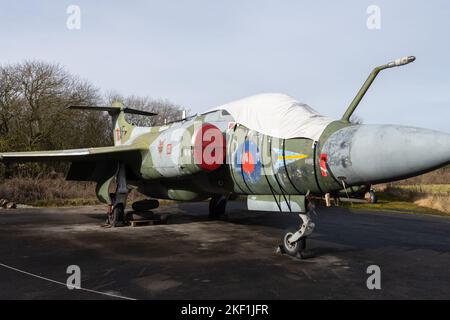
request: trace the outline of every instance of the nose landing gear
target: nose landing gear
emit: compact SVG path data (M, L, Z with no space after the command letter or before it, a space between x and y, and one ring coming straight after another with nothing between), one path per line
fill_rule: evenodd
M282 244L282 248L285 253L292 256L302 258L306 247L306 240L309 235L311 235L314 230L315 226L311 219L310 213L314 212L314 204L309 200L307 200L307 213L298 214L302 221L302 223L297 231L289 231L284 235Z

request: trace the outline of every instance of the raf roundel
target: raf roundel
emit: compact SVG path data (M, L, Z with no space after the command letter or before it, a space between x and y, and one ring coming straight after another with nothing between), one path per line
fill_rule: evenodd
M252 184L258 182L261 176L261 163L259 151L255 143L247 139L237 150L235 161L236 165L236 170L242 174L245 181Z

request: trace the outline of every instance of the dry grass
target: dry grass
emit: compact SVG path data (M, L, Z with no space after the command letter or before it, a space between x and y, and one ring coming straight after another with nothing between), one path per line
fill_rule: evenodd
M375 186L375 189L382 192L394 200L407 202L419 206L433 209L450 215L450 167L445 167L423 175L416 177L387 184L379 185Z
M448 167L441 168L423 175L422 175L408 179L403 180L390 184L393 185L450 185L450 166L446 166Z
M384 192L377 192L378 202L374 204L371 204L363 202L359 202L351 204L347 202L343 202L342 205L350 209L371 210L380 211L390 211L410 214L411 213L430 214L435 215L448 216L448 214L443 211L436 208L432 208L431 204L427 203L421 206L417 203L412 201L399 199L398 197Z
M398 189L401 189L413 191L414 193L435 194L447 195L448 197L450 194L450 184L433 184L427 185L429 184L421 185L399 185L393 184L389 187L394 187Z
M89 182L81 182L67 181L62 178L49 179L12 178L4 180L0 182L0 199L4 198L17 203L25 204L35 206L74 206L100 204L95 195L95 183ZM131 191L129 198L130 202L144 197L137 192Z
M380 191L396 200L403 201L416 204L416 205L429 208L450 214L450 184L442 185L430 184L432 185L406 185L394 183L395 184L391 184L380 186L376 186L377 191Z
M420 206L426 207L441 211L450 214L450 198L449 185L435 186L437 185L388 185L384 190L385 193L394 197L401 200L405 201L412 202Z
M57 202L69 199L83 199L84 201L95 200L95 186L93 183L83 182L69 182L62 179L44 179L15 178L3 180L0 184L0 198L5 198L18 203L33 205L46 203Z
M436 210L450 214L450 197L446 196L438 195L432 195L415 201L414 203L420 206L425 207L431 208Z

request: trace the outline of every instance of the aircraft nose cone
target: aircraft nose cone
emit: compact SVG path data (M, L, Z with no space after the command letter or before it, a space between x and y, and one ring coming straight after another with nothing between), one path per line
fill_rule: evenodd
M406 178L418 175L450 163L450 134L440 132L432 130L411 127L391 125L358 125L341 129L335 132L325 143L322 152L327 154L329 169L336 178L345 178L346 184L351 185L387 182Z

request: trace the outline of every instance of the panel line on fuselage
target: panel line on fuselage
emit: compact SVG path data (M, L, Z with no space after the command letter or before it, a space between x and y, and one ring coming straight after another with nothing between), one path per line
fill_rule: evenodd
M283 139L283 147L282 152L284 168L289 182L294 188L298 193L299 194L301 193L297 188L295 184L293 182L291 178L287 169L286 157L285 150L286 143L286 139Z
M262 170L272 195L278 207L280 212L282 212L281 202L280 204L275 193L275 189L272 186L270 182L267 174L265 165L265 161L263 161L262 164ZM272 152L271 146L270 144L269 152L269 156L272 160ZM262 148L263 148L265 144L264 143L264 135L262 140L261 147ZM262 154L265 154L263 151ZM271 141L270 137L269 140L270 141ZM272 161L270 162L272 165Z

